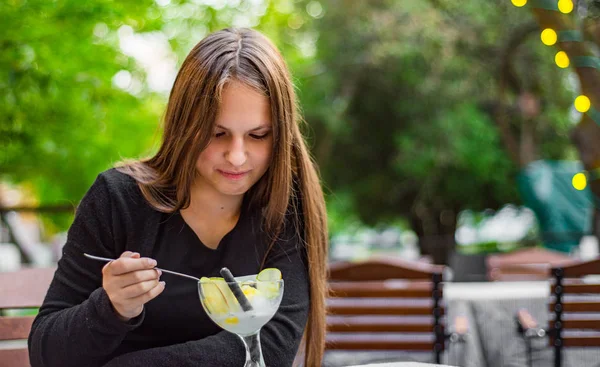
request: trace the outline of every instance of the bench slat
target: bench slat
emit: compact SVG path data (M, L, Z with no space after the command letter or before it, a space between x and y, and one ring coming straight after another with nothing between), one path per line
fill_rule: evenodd
M30 268L21 270L14 272L0 272L0 309L25 308L39 307L42 303L54 274L56 268Z
M3 367L17 367L30 366L28 351L25 347L21 349L0 349L0 365Z
M422 282L414 284L371 282L331 282L329 288L329 297L367 297L384 298L393 297L416 298L432 298L432 284L429 282ZM440 289L438 295L442 297L442 292Z
M562 303L563 312L600 312L600 302L588 301L589 302L583 301L568 301ZM552 302L548 304L550 312L554 312L556 302Z
M583 283L579 284L563 284L563 293L576 294L591 293L595 293L600 294L600 284L588 284ZM551 287L551 293L555 292L556 285L553 284Z
M600 347L600 337L596 336L569 336L563 338L563 346L568 347ZM554 344L554 338L550 338L550 342Z
M420 318L420 320L411 320L406 318L402 319L384 318L377 320L366 318L357 318L345 317L327 321L328 331L333 332L419 332L424 333L429 332L433 332L433 325L430 318Z
M347 305L329 305L327 309L328 314L337 315L433 315L433 308L431 307L415 305L414 306L408 305L375 305L371 306ZM442 315L444 314L444 310L440 309Z
M593 329L600 330L600 320L596 319L567 319L562 321L563 327L565 329ZM552 330L555 326L555 321L551 319L550 323L550 327Z
M329 277L331 280L362 281L367 281L371 280L378 281L386 279L430 279L434 273L443 273L444 266L428 264L421 262L415 262L394 258L395 259L383 258L368 260L360 263L346 262L337 262L329 265Z
M0 340L8 340L27 339L35 316L24 316L22 317L0 317Z
M0 272L0 310L7 309L26 309L38 307L42 304L54 274L56 268L26 268L11 272ZM0 341L18 340L27 339L35 316L0 316ZM21 367L30 366L27 346L19 348L0 349L0 367Z
M326 349L331 350L403 350L430 351L434 350L435 341L433 337L418 338L414 335L407 336L395 335L369 335L334 333L329 333L326 339Z

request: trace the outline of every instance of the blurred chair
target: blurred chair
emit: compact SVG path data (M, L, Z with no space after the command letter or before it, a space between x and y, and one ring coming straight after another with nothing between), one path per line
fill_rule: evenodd
M549 303L550 321L547 327L540 327L538 321L534 319L527 310L520 310L517 315L518 329L529 343L533 338L549 337L550 346L554 348L554 367L561 367L563 360L563 348L570 347L600 347L600 278L600 258L583 263L553 267L551 273L553 278L551 284L551 298ZM529 359L531 362L531 350L529 349Z
M326 350L383 351L428 351L432 353L436 363L441 363L441 356L445 349L447 339L454 341L463 340L468 328L466 318L460 318L457 322L454 330L448 330L445 324L445 311L443 303L442 279L444 267L420 262L410 262L393 259L375 259L357 263L345 262L331 263L329 269L329 287Z
M0 343L5 344L6 348L0 348L0 366L5 367L22 367L29 366L29 357L25 340L29 334L37 309L42 303L54 274L56 268L26 268L17 271L0 273ZM7 316L10 314L15 316Z
M446 281L459 282L483 282L487 280L487 269L486 264L487 254L462 254L455 250L450 257L449 265L452 270L452 279L446 279Z
M51 246L42 242L41 238L42 228L41 221L34 216L28 215L26 220L21 213L14 211L10 211L1 216L8 229L13 241L18 247L25 263L37 266L50 266L58 260Z
M486 260L488 272L488 279L493 281L545 280L551 278L550 269L554 266L576 263L578 261L560 252L535 247L537 248L531 248L521 249L505 254L497 254L489 255Z

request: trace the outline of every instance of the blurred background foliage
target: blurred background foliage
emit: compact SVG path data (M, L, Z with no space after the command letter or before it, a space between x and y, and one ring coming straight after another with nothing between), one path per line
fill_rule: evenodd
M528 11L516 11L509 1L285 0L158 0L120 1L98 0L7 0L0 3L0 143L0 180L20 187L29 194L26 202L38 205L78 202L97 174L123 158L147 156L155 149L160 137L159 125L171 85L156 82L161 70L143 61L156 50L130 47L144 40L161 45L163 74L172 75L192 46L209 32L229 26L251 26L266 33L281 49L294 75L305 119L308 139L321 170L328 201L331 229L334 234L360 223L373 226L402 223L421 236L454 235L459 211L497 209L508 203L520 204L514 176L530 161L538 159L575 159L577 155L567 136L574 122L568 111L577 90L569 70L558 69L552 62L555 51L540 44L534 19ZM518 104L525 90L540 104L533 126ZM509 115L510 127L503 134L496 120L499 107ZM521 143L518 150L508 144L510 136Z

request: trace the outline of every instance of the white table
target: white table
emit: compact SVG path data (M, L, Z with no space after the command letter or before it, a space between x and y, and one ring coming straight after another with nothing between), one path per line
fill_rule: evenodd
M512 282L483 282L461 283L448 283L444 284L444 299L448 301L459 300L491 300L514 299L547 298L550 296L550 285L549 281L516 281Z
M432 364L413 362L396 362L392 363L388 363L370 364L365 365L353 366L354 367L435 367L433 366L442 367L449 367L451 366L436 364Z

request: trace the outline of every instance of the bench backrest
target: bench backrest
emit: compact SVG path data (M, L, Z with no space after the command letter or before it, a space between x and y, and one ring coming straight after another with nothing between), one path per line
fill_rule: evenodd
M486 260L486 264L488 269L488 279L492 281L519 281L546 280L551 278L551 267L570 265L578 262L566 254L555 251L542 248L535 247L521 249L507 253L489 255Z
M28 338L34 317L33 315L25 316L11 316L7 314L7 310L20 309L31 309L33 314L42 303L54 274L56 268L27 268L12 272L0 272L0 343L11 341L17 345L0 349L0 359L2 367L20 367L29 366L28 350L23 341Z
M549 337L550 344L555 350L555 366L562 366L562 347L600 347L600 259L590 261L562 267L554 267L552 271L553 281L551 287L551 298L549 303L550 319Z
M443 267L424 263L417 263L400 260L378 259L358 263L338 262L329 265L329 287L326 350L385 350L432 351L439 364L445 343L445 329L443 319L444 311L441 286Z

